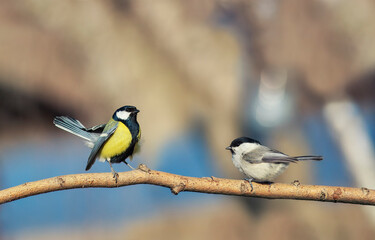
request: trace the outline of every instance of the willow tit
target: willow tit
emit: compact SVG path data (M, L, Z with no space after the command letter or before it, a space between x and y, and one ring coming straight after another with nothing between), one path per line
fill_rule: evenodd
M247 177L245 180L249 181L249 182L253 191L252 181L257 182L271 182L275 178L285 171L289 164L290 163L296 163L297 161L310 160L320 161L324 158L321 156L298 156L292 157L276 150L271 149L265 146L261 145L259 141L246 137L241 137L232 141L230 145L226 149L231 151L232 155L232 160L235 167Z

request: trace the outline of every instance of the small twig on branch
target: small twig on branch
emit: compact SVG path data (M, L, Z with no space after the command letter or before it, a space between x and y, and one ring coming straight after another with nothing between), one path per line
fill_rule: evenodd
M181 191L190 192L196 192L242 196L275 199L285 199L306 200L347 203L369 205L375 205L375 191L364 188L334 187L328 186L302 185L297 181L291 184L274 183L272 184L263 184L253 183L254 190L252 191L248 182L244 180L237 180L208 177L200 178L177 175L148 169L145 165L141 164L137 170L119 173L117 184L110 173L95 173L68 175L55 177L27 183L6 189L0 191L0 204L31 196L54 191L78 188L111 188L139 184L151 184L170 188L172 192L177 195Z

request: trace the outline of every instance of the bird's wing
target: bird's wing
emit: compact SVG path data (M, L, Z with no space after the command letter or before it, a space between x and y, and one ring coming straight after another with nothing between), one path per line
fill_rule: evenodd
M295 158L294 157L284 156L279 156L275 155L275 156L270 155L268 156L264 156L262 159L263 162L272 163L295 163L299 160Z
M99 136L97 140L94 145L87 162L86 171L90 169L94 163L96 159L97 155L99 151L103 145L111 136L114 133L118 126L118 122L112 121L110 121L105 127L103 131Z
M266 147L262 146L258 146L258 147L252 150L253 151L246 152L242 154L242 158L246 161L253 164L260 163L262 163L262 158L265 151L269 151L270 150Z
M289 163L293 162L294 163L298 161L298 159L294 157L289 156L277 150L272 149L268 149L271 150L263 155L262 160L263 162L272 163Z
M96 133L100 134L101 133L103 132L106 125L107 124L100 124L102 125L98 125L90 128L86 128L87 132Z
M243 159L248 162L253 164L258 163L287 163L299 161L295 158L289 156L283 153L273 149L271 149L265 146L259 146L258 148L248 153L243 154Z

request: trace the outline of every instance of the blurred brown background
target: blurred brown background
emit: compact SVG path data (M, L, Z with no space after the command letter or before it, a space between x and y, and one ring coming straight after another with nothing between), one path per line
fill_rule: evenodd
M151 168L187 175L243 178L234 167L225 148L237 136L248 135L291 155L314 153L325 156L324 162L299 164L292 167L277 181L290 182L297 178L304 184L347 185L374 188L374 148L375 130L371 123L375 118L374 102L375 78L375 27L375 2L370 0L352 1L317 0L191 1L162 0L158 1L133 0L89 1L15 1L9 0L0 2L0 152L2 188L47 177L84 171L84 165L89 151L79 140L53 127L52 118L60 114L73 116L89 126L106 122L116 108L125 105L134 105L141 110L139 120L142 130L142 152L132 164L146 163ZM174 197L167 191L154 193L153 187L136 186L111 191L77 190L85 193L61 192L50 196L40 196L4 205L0 207L0 236L5 239L177 239L374 239L375 213L372 207L280 200L244 199L232 197L186 195ZM124 197L131 204L139 204L136 211L126 214L130 206L122 202ZM106 164L96 163L94 171L110 171ZM119 171L128 171L124 166L114 166Z

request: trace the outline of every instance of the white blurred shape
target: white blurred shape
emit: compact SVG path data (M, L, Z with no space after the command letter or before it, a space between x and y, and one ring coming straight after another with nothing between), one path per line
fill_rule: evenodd
M375 154L374 149L371 143L371 140L367 132L365 124L360 114L356 111L355 106L352 101L345 99L344 100L331 102L324 106L324 115L326 120L329 125L333 135L336 141L340 147L344 155L349 170L353 176L357 185L369 188L375 189ZM366 212L371 220L373 225L375 225L375 209L366 208L365 212Z
M261 73L260 85L259 86L258 95L256 100L255 117L259 124L265 127L273 127L280 124L286 120L290 118L290 101L286 94L287 75L285 71L266 71Z

